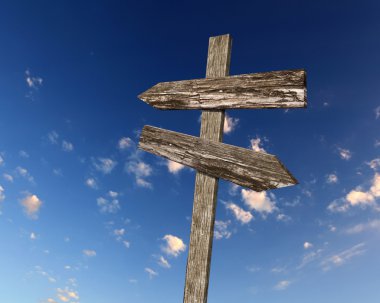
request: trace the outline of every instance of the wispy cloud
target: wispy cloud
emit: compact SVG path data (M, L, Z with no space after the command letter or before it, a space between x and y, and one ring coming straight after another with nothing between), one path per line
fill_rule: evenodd
M237 126L239 122L239 119L237 118L233 118L228 115L227 116L227 112L225 115L224 126L223 132L226 134L228 134L234 131Z
M324 260L320 264L323 270L326 271L330 270L334 267L341 266L346 263L355 256L363 255L366 251L364 243L360 243L346 250L342 251L339 253L328 257Z
M135 160L127 162L126 165L126 171L131 174L135 175L136 180L136 184L141 187L150 188L152 188L152 184L147 181L143 178L150 176L152 172L152 169L150 165L140 160L134 161Z
M22 177L29 181L29 182L34 183L34 179L28 171L28 170L22 167L18 166L17 168L16 166L16 173L17 175Z
M275 196L271 193L268 194L266 191L258 192L256 192L252 190L242 189L241 192L244 203L252 210L254 210L262 214L266 214L271 213L277 210L278 210L276 206L275 200Z
M19 156L23 158L29 158L29 154L25 151L24 150L20 150L19 152Z
M380 231L380 221L379 219L375 219L368 222L358 224L345 230L346 233L349 234L356 234L371 230Z
M93 166L95 167L95 169L103 173L104 174L110 174L117 164L117 162L109 158L104 158L100 157L96 159L92 159L93 162Z
M42 268L41 266L35 266L33 271L31 273L39 275L45 278L51 283L55 283L57 280L52 273L50 273Z
M102 197L98 197L100 198L97 198L97 204L101 213L115 213L120 210L120 204L118 200L119 199L115 199L109 200Z
M303 245L304 249L309 249L313 247L313 244L311 243L306 241L306 243L305 241Z
M3 176L3 178L9 182L13 182L13 178L10 174L4 173Z
M3 187L0 185L0 202L4 201L5 197L4 191L5 191Z
M85 184L89 187L93 189L98 189L98 185L95 179L93 178L87 178L85 182Z
M159 256L157 256L157 264L162 267L165 268L170 268L171 266L169 262L161 255Z
M158 276L158 273L152 269L147 267L145 268L145 272L147 272L149 276L150 279L155 278L153 277Z
M376 119L378 119L380 116L380 106L376 107L378 108L375 108L374 112L375 112Z
M286 280L281 280L283 281L279 281L274 287L275 290L280 291L287 289L290 286L291 282L292 281Z
M170 256L172 256L176 257L186 250L186 246L183 241L183 240L178 237L168 234L169 235L165 235L162 239L166 242L165 243L161 248L163 252Z
M125 150L132 146L133 145L133 141L128 137L122 137L118 142L118 148L121 150Z
M178 174L181 170L185 168L185 166L179 163L169 160L167 160L167 166L170 173L174 174Z
M352 152L350 150L338 147L338 152L341 159L346 160L350 160L352 156Z
M243 224L249 223L253 218L252 214L248 211L246 211L241 208L237 205L231 202L225 204L226 209L231 210L237 220L241 222Z
M338 182L338 178L336 174L334 173L332 173L326 176L326 182L329 184L334 184Z
M38 89L41 85L42 87L43 79L41 78L42 77L32 76L30 71L28 68L25 72L25 79L26 83L29 88Z
M95 257L97 254L95 250L88 249L84 249L82 252L84 256L89 257Z
M0 154L0 165L1 167L4 163L4 159Z
M231 222L230 220L226 221L217 220L215 221L214 230L214 236L216 240L224 239L228 239L231 237L232 233L228 230L228 226L229 226Z
M23 207L25 212L29 218L33 219L37 219L38 217L38 213L42 205L42 201L35 195L28 194L21 202L21 204Z
M302 269L302 268L311 263L315 261L320 259L322 257L323 249L319 248L321 249L314 250L307 253L302 256L300 263L296 268L298 270Z
M68 152L70 152L74 150L74 145L72 143L65 140L63 140L62 143L62 147L63 151Z
M54 131L50 131L47 136L50 143L53 144L58 144L59 135L56 131L52 130Z

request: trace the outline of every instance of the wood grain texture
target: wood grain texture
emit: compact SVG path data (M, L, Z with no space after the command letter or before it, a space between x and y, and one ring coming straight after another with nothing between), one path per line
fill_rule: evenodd
M196 176L192 217L189 251L187 262L183 303L206 303L207 301L212 248L216 206L218 187L218 178L207 175L202 172L197 172ZM229 34L215 37L210 37L209 41L206 74L206 78L223 77L227 76L229 72L232 42L231 36ZM200 136L201 138L217 142L222 142L223 134L224 119L225 115L224 110L219 110L213 111L207 110L202 112Z
M251 109L274 108L291 108L306 107L306 72L303 70L288 70L286 71L280 71L240 75L236 76L201 79L159 83L140 95L140 99L156 108L165 110L184 109Z
M141 136L139 146L141 149L193 168L208 175L225 179L239 185L258 191L278 188L297 184L296 180L278 159L273 155L217 142L207 140L150 126L144 126Z

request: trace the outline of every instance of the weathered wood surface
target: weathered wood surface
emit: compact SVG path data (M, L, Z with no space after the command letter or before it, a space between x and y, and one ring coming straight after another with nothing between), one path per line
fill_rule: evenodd
M196 175L192 219L189 250L187 262L183 303L206 303L207 301L210 269L216 206L218 187L218 178L202 173L198 171ZM229 73L232 42L230 35L221 35L223 36L211 37L209 41L206 75L207 78L222 77L227 76ZM221 142L223 137L223 130L225 114L223 110L209 111L205 109L202 113L200 135L201 138L217 142Z
M208 175L225 179L239 185L258 191L278 188L297 184L296 180L278 159L273 155L217 142L207 140L150 126L144 126L140 140L140 148L146 151L166 158L171 160L191 167Z
M293 108L306 107L306 72L303 70L288 70L286 71L280 71L249 74L226 77L211 78L181 81L167 82L159 83L138 96L143 101L159 109L169 110L178 109L251 109L274 108Z

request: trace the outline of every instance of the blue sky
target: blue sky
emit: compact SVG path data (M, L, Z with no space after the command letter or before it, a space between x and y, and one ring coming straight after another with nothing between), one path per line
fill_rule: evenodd
M307 70L308 109L278 110L228 110L223 142L277 155L299 181L299 185L258 194L220 180L208 302L312 302L339 303L376 302L380 296L380 216L380 85L379 1L296 1L234 2L99 1L1 1L0 12L0 302L14 303L69 302L73 303L178 302L182 300L190 231L195 172L137 149L139 133L145 124L198 136L200 111L159 111L138 100L136 96L158 82L204 78L209 36L231 33L233 40L230 75L300 68Z

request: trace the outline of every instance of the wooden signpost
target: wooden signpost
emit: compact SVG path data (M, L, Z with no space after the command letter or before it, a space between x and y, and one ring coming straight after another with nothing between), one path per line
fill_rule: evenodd
M200 138L145 125L141 134L139 145L141 149L191 167L197 170L195 185L190 241L186 272L186 278L183 303L206 303L208 288L218 183L218 178L223 178L239 185L259 191L298 184L296 180L275 156L221 143L222 141L225 109L295 108L306 107L306 74L304 70L295 70L228 76L229 72L232 39L229 34L210 38L208 51L206 79L191 80L159 83L140 95L141 100L159 109L202 109Z

